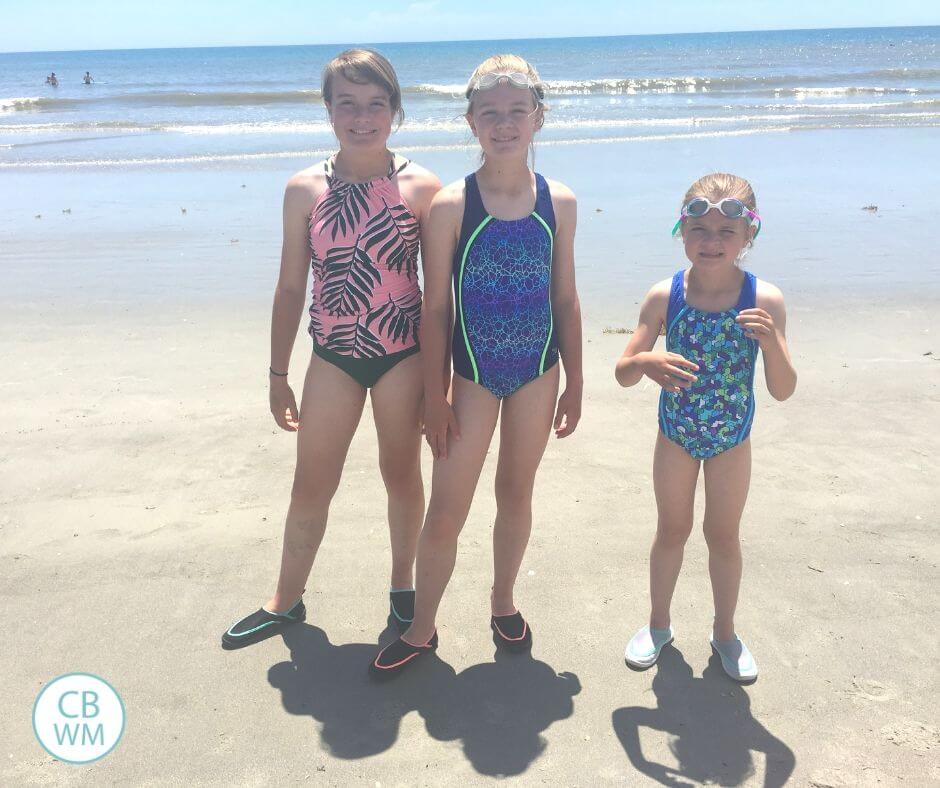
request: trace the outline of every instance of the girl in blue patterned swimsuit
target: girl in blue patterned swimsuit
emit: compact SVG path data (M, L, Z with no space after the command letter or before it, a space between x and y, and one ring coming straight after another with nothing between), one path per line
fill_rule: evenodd
M438 606L455 565L457 544L498 420L500 437L496 484L496 516L493 534L494 568L490 624L497 647L511 651L527 651L532 645L532 629L514 604L513 590L531 530L534 478L553 426L557 438L573 433L580 416L582 384L580 310L575 287L573 252L576 212L575 196L564 186L530 170L526 154L543 120L543 87L535 70L520 57L502 54L486 60L473 74L467 87L467 119L484 152L480 170L444 189L432 205L428 229L423 240L424 299L420 334L425 386L425 435L435 457L431 497L418 549L415 618L408 631L377 654L370 668L377 677L391 677L438 647L435 622ZM564 369L565 391L558 397L561 365Z
M762 352L766 383L771 396L782 401L792 395L797 381L785 340L785 308L781 291L737 266L761 229L753 190L747 180L719 172L699 179L688 189L674 233L680 232L691 267L654 286L643 301L637 328L616 367L616 378L623 387L635 385L644 375L661 386L658 435L652 471L659 518L650 558L651 615L648 623L627 644L625 661L639 670L654 665L663 646L674 640L669 608L682 562L684 546L693 526L694 493L700 466L704 468L706 504L704 522L715 610L711 645L729 676L742 682L757 679L757 664L733 627L742 567L738 529L749 487L751 460L749 435L754 412L753 380L758 349ZM662 327L666 333L666 352L652 351Z

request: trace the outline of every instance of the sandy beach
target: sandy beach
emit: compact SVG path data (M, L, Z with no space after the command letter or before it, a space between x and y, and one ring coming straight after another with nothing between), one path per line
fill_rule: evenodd
M223 652L218 637L235 619L264 602L273 590L293 469L294 440L275 426L267 408L268 321L279 250L280 191L297 161L192 172L164 168L4 174L0 205L0 566L6 713L0 723L2 785L474 785L504 776L521 785L940 785L937 654L940 296L936 247L936 129L811 132L703 141L543 147L537 168L570 184L579 196L578 276L585 322L585 415L575 436L550 443L536 483L534 531L516 592L536 635L531 658L495 655L488 627L494 462L487 463L460 546L457 568L441 608L438 655L391 684L374 685L365 672L377 642L386 640L388 550L384 498L368 404L307 590L308 621L247 650ZM645 674L623 665L623 645L647 615L647 557L655 523L651 475L657 388L648 381L626 391L612 375L646 288L682 265L681 248L667 237L680 194L699 173L724 167L752 178L767 222L747 267L783 288L789 309L788 336L799 378L797 394L785 404L772 401L758 374L752 488L742 526L745 571L737 624L762 668L757 684L742 688L727 680L710 651L711 596L701 528L691 538L674 603L675 645ZM38 690L57 675L74 671L95 672L119 689L128 713L124 738L109 756L87 767L58 762L37 743L29 718ZM447 181L472 167L471 151L413 154ZM310 346L302 324L291 366L291 383L299 394Z

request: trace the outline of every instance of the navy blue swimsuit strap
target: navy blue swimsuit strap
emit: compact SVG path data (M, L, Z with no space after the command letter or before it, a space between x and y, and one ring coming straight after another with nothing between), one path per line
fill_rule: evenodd
M554 238L556 230L556 221L549 187L547 181L542 175L535 173L536 187L536 201L534 210L545 222L548 226Z
M666 327L670 326L674 318L685 304L684 291L684 269L678 271L673 275L667 311ZM755 307L756 303L756 278L752 273L745 271L742 285L738 301L734 307L736 312Z
M752 273L745 271L745 276L738 302L735 307L735 311L739 312L745 309L755 308L756 304L756 278Z
M459 241L456 250L458 258L463 254L470 237L487 216L474 172L465 177L464 210Z
M464 212L459 242L457 248L462 250L472 234L488 215L482 199L475 172L465 176ZM553 236L556 230L556 222L549 185L544 177L535 172L536 186L536 200L534 210L548 226Z
M685 304L684 295L684 269L681 269L673 275L667 310L666 328L670 327L675 317Z

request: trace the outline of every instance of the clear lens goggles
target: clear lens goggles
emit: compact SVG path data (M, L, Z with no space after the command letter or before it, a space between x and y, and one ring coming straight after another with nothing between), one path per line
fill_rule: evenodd
M539 99L535 84L526 73L512 71L514 72L492 72L481 75L475 82L471 90L471 94L478 91L491 89L504 81L516 87L532 90L538 100Z
M754 235L755 239L760 232L761 222L760 216L745 205L741 200L734 198L724 198L716 204L703 197L694 197L682 208L679 219L676 223L672 232L673 237L678 231L686 217L700 218L706 215L713 208L718 210L725 217L731 219L743 218L750 224L757 223L757 229Z

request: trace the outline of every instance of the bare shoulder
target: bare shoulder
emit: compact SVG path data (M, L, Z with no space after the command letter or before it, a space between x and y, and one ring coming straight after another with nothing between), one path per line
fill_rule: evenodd
M562 182L549 178L545 178L553 198L553 200L560 202L576 202L576 198L574 192Z
M576 211L577 202L575 194L571 189L561 182L553 179L546 178L552 198L553 207L557 210L564 212L571 212Z
M664 310L668 303L671 291L672 279L668 278L660 281L653 285L648 292L644 300L645 304L657 308L661 306Z
M423 187L432 188L435 192L441 188L441 182L434 173L412 160L409 160L406 167L402 169L398 176L400 181L407 182L413 184L417 187Z
M319 162L296 173L289 179L285 191L285 205L302 207L306 210L310 209L327 187L326 173L323 162Z
M431 205L431 209L436 216L461 218L465 199L465 183L463 179L442 187L434 196Z
M398 174L399 186L406 198L422 215L426 213L433 197L441 188L440 180L430 171L412 161L408 161L407 165Z
M761 308L768 309L774 308L781 309L784 307L784 298L780 289L776 286L762 279L757 279L756 288L756 298L757 306Z

